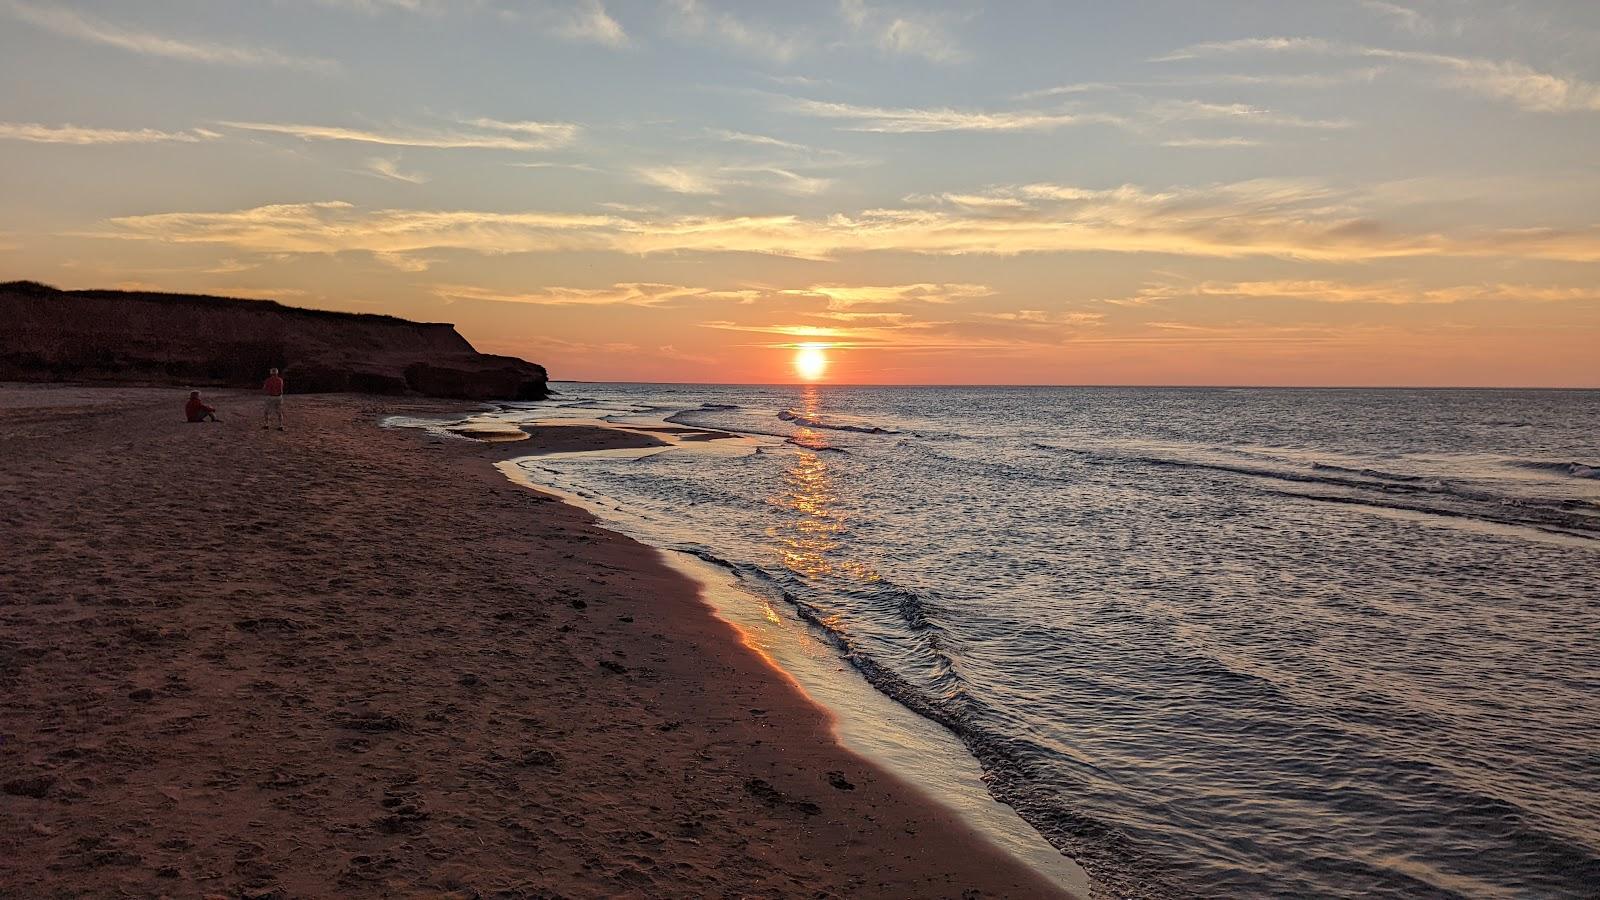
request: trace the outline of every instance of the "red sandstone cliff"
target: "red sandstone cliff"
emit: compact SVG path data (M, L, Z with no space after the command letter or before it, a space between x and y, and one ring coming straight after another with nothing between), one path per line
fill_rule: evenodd
M288 307L275 302L192 295L101 290L62 291L32 282L0 283L0 380L49 381L57 380L247 386L257 385L269 367L282 368L293 392L347 391L389 394L419 393L431 396L481 400L541 400L546 394L546 371L540 366L512 357L480 354L448 324L418 323L390 316L344 313Z

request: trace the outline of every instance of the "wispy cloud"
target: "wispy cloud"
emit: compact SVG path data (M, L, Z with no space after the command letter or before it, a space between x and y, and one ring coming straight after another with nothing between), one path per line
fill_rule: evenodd
M765 293L756 289L718 290L673 284L641 282L629 282L598 288L552 287L532 292L509 292L468 285L437 285L431 291L442 299L557 306L631 306L650 307L680 304L699 300L740 303L751 303Z
M619 22L608 13L601 0L581 0L575 7L560 16L554 28L556 34L570 40L593 43L616 48L629 46L632 41Z
M381 157L373 157L364 161L364 169L366 173L390 180L414 184L426 183L429 179L425 174L401 172L398 168L398 159L392 159Z
M668 0L665 4L671 30L684 37L713 40L741 52L780 62L789 62L814 44L813 36L802 32L784 33L746 21L730 13L712 9L700 0Z
M1375 65L1332 72L1216 73L1175 76L1148 82L1151 86L1166 87L1226 86L1306 88L1327 88L1374 82L1389 70L1385 65Z
M1415 9L1385 0L1358 0L1360 6L1386 19L1396 27L1411 34L1424 35L1434 33L1434 24L1429 17Z
M218 122L223 126L236 129L288 135L304 140L338 141L436 149L483 149L528 151L553 149L570 143L579 131L578 126L566 123L510 122L479 118L458 124L472 126L471 130L456 129L440 130L410 130L400 129L385 131L337 126L236 121Z
M1111 115L1040 111L967 111L948 108L885 108L783 96L782 101L787 108L801 115L854 122L845 130L884 133L920 133L978 131L1042 131L1072 125L1094 123L1119 123L1120 119Z
M1208 120L1219 120L1245 124L1315 129L1342 129L1352 127L1354 123L1348 120L1309 119L1249 104L1237 103L1218 104L1194 100L1168 100L1153 104L1149 115L1162 122Z
M1121 301L1121 305L1140 305L1183 298L1232 298L1256 300L1280 300L1342 304L1368 304L1392 306L1459 304L1472 301L1541 303L1600 300L1600 288L1504 283L1487 283L1429 287L1407 280L1362 283L1328 279L1282 279L1257 281L1209 281L1188 285L1150 285L1134 296Z
M787 289L780 292L786 296L820 298L826 301L827 309L833 311L850 311L869 310L878 312L906 308L924 304L950 304L994 295L994 289L986 285L965 283L914 283L910 284L882 285L819 284L797 289Z
M809 146L764 135L719 129L712 129L709 134L724 141L776 148L806 153L814 152L814 149Z
M890 55L915 56L941 63L962 62L969 56L949 32L950 24L947 17L871 5L865 0L839 0L840 15L855 34L864 37L880 50Z
M114 144L144 144L170 142L193 143L220 137L216 132L200 129L176 132L147 129L130 130L82 127L73 125L47 125L34 123L0 122L0 139L40 143L83 145Z
M587 215L546 212L515 213L389 209L366 212L340 202L277 205L222 213L170 213L116 218L94 236L224 245L251 252L328 253L351 251L395 254L448 248L484 253L533 253L584 250L639 254L674 252L765 254L817 259L870 252L995 255L1092 252L1140 253L1219 258L1259 256L1328 261L1418 257L1476 257L1600 262L1600 227L1487 229L1464 227L1452 232L1410 232L1386 225L1354 198L1312 183L1267 179L1151 192L1141 188L1088 189L1070 185L1034 184L993 189L986 194L1021 202L995 210L924 208L877 209L813 218L792 215L718 216Z
M1162 142L1163 146L1175 148L1204 149L1221 149L1262 146L1263 142L1256 139L1234 136L1232 137L1208 138L1174 138Z
M250 67L280 67L322 71L334 71L338 66L333 61L288 55L271 49L175 38L124 26L59 5L40 6L16 0L2 0L0 11L43 30L72 39L111 47L143 55L193 62Z
M316 0L320 5L353 10L370 14L375 14L390 10L402 10L410 12L443 12L447 7L448 0Z
M525 20L544 32L560 39L619 48L630 46L633 41L620 23L610 15L602 0L573 0L569 2L544 2L537 0L512 6L490 3L483 0L315 0L320 4L374 15L391 11L438 16L453 12L469 12L490 11L502 21Z
M1304 54L1378 59L1435 70L1441 74L1440 84L1494 99L1508 101L1523 109L1540 112L1600 112L1600 84L1577 78L1547 73L1518 62L1347 44L1309 37L1269 37L1194 44L1153 60L1159 62L1176 62L1245 54Z
M637 176L641 182L675 193L709 195L720 193L722 186L713 176L707 173L673 166L652 166L635 169Z
M1339 53L1342 45L1320 38L1296 37L1260 37L1196 43L1151 59L1150 62L1177 62L1247 53L1285 53L1289 52L1331 54Z
M832 183L832 179L810 176L775 165L740 165L646 166L635 169L636 176L643 183L675 193L689 195L717 195L732 187L760 187L794 195L810 195L824 192Z

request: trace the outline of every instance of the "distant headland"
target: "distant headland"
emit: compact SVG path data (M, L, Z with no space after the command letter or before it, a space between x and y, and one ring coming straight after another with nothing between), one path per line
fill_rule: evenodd
M415 322L391 316L295 308L274 301L122 290L61 290L33 281L0 282L0 355L0 380L99 382L253 387L269 367L284 368L293 392L356 392L394 395L409 394L472 400L535 400L547 396L547 373L543 367L514 357L481 354L449 324Z

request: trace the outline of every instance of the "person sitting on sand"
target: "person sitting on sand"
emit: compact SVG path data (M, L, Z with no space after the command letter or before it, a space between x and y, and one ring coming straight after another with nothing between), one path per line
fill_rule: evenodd
M214 407L205 404L200 397L200 391L191 391L185 406L185 411L187 422L194 423L208 421L217 422L220 420L216 417Z
M266 394L262 428L267 429L271 420L276 417L278 430L285 431L282 409L282 399L285 388L285 383L277 368L272 368L263 384L263 389Z

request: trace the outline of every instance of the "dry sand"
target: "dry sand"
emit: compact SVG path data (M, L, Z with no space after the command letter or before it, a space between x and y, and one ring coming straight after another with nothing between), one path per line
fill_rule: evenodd
M826 714L745 646L650 549L597 527L586 513L506 482L488 463L529 447L438 440L374 425L379 416L418 405L358 396L289 397L289 433L259 430L256 397L216 393L221 425L181 423L182 391L0 386L0 897L130 896L891 897L1056 896L1056 890L903 783L835 744ZM534 435L539 447L561 449L554 435ZM568 436L593 447L601 437L574 431Z

